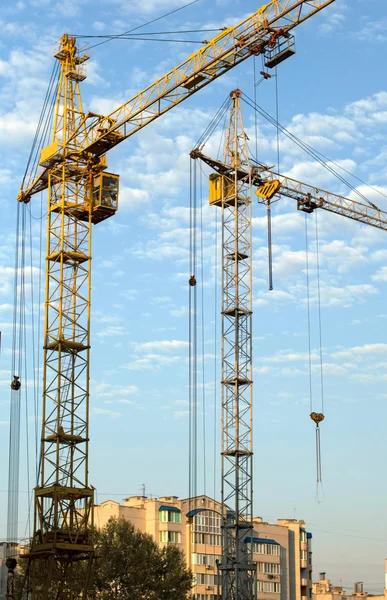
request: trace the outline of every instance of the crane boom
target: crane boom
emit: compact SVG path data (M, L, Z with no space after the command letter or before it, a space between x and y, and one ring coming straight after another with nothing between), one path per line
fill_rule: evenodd
M311 212L318 208L344 216L356 221L370 225L383 230L387 230L387 212L382 210L374 204L367 204L335 194L319 188L276 173L266 169L268 176L264 176L266 182L273 181L279 181L280 185L279 190L282 195L293 199L297 201L297 208L305 212Z
M263 193L264 197L258 197L259 203L266 204L268 195L272 201L271 191L296 200L298 211L311 212L318 208L364 223L383 230L387 230L387 212L372 204L366 204L322 189L274 172L264 165L261 165L253 171L251 177L252 185L259 189L267 186ZM209 157L203 154L197 149L191 153L194 158L199 158L219 174L230 178L230 168L220 161ZM239 180L248 180L248 173L238 167L237 175ZM271 184L275 185L277 181L280 184L270 188Z
M336 0L274 0L263 6L252 15L234 27L227 28L207 43L204 47L190 55L188 59L176 67L105 117L90 112L85 114L67 142L72 148L65 148L59 144L53 146L51 159L30 185L19 194L19 200L28 202L31 195L47 188L49 171L53 164L62 161L66 155L78 159L88 154L100 156L214 80L252 55L264 54L268 48L271 52L267 65L274 66L295 52L293 39L289 32L298 25ZM89 57L84 55L79 58L76 68L81 71L84 63ZM73 155L76 147L78 156Z

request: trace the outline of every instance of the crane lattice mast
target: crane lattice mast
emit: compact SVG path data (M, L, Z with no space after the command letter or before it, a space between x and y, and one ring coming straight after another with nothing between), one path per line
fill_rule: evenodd
M79 159L77 138L72 135L81 123L83 112L79 83L85 78L81 67L89 56L76 54L75 40L65 35L55 56L60 64L60 75L54 115L51 148L61 146L64 160L57 163L43 150L40 163L48 169L47 185L48 193L44 359L40 481L35 489L34 535L28 556L27 579L34 600L46 600L50 597L75 598L86 593L94 551L92 528L94 497L88 474L90 314L91 227L93 213L87 209L93 198L92 179L101 169L100 161Z
M251 169L240 104L241 91L237 89L231 92L231 110L224 151L224 174L220 176L215 175L210 178L210 203L222 209L222 434L222 478L221 491L222 513L222 558L219 565L222 600L252 600L254 592L256 567L252 559L253 521L253 482L252 407L252 268L251 245ZM246 175L241 179L238 173L241 168Z

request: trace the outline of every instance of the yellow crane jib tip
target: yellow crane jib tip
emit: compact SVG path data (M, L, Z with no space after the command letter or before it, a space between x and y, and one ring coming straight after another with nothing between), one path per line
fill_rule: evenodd
M322 422L325 418L325 417L322 413L312 412L310 415L310 418L316 423L317 427L321 421Z
M257 12L259 14L263 14L266 9L271 5L273 4L273 1L270 2L260 7Z
M279 189L281 185L280 181L276 180L272 181L270 181L265 183L257 188L255 194L259 197L266 200L270 200L277 192Z

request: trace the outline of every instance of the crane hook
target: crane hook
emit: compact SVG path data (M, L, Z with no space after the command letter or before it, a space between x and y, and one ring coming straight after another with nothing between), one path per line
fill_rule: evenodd
M21 386L20 377L15 375L11 383L11 389L15 391L17 391L19 390Z

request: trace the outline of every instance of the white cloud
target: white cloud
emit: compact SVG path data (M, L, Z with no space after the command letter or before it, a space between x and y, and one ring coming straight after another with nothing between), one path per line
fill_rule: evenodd
M374 355L387 354L387 344L383 343L374 343L370 344L365 344L361 346L355 346L344 350L340 350L331 354L332 358L346 358L361 359L365 356L370 356Z
M172 340L170 341L165 340L161 341L155 341L147 342L136 344L136 349L139 351L153 351L151 350L161 351L180 350L188 348L189 344L187 341L177 340Z
M387 281L387 268L386 266L382 266L372 277L373 282L374 281L378 281L383 282Z
M173 413L173 417L176 419L180 419L185 418L189 416L189 411L187 410L182 410L178 411L174 411Z
M95 415L107 416L113 419L117 419L123 415L121 413L102 408L94 407L93 406L92 410Z
M126 329L122 326L109 326L94 334L98 337L103 338L110 337L121 336L125 335L126 331Z
M363 42L374 43L382 43L387 41L387 19L382 19L375 21L368 21L365 26L360 29L356 34L356 36L359 40Z
M97 383L93 389L93 394L98 398L102 397L105 398L116 398L120 396L129 396L133 395L138 394L139 390L137 386L133 385L129 385L127 386L101 383Z
M144 355L143 357L135 357L129 362L123 365L124 369L136 371L136 370L141 371L146 370L157 371L163 368L171 366L182 361L181 356L167 356L160 354L153 353L149 353Z

